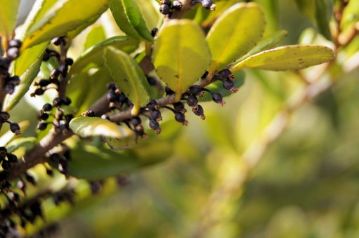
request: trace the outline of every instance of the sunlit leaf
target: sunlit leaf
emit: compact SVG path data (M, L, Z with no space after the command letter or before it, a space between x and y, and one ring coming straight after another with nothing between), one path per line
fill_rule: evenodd
M131 101L134 105L132 109L132 114L137 114L140 107L145 105L149 102L150 98L149 85L147 80L142 70L136 62L127 54L122 51L118 50L114 48L110 47L105 50L104 58L105 60L105 66L109 72L113 80L118 84L120 89Z
M109 5L113 15L120 29L130 36L135 37L140 37L149 41L152 41L153 39L147 26L144 18L139 7L137 2L132 0L110 0Z
M28 150L34 147L36 143L36 138L34 137L26 137L22 138L17 138L13 140L6 146L8 154L9 153L11 153L15 151L20 148L25 148L25 150Z
M296 70L324 63L329 61L334 58L334 52L329 48L323 46L311 45L293 45L289 46L284 46L261 52L250 57L232 66L231 70L234 72L241 70L243 68L254 68L277 71L282 70Z
M264 15L259 6L254 3L244 4L246 3L240 3L234 5L223 13L217 20L207 35L207 39L212 55L212 63L209 71L212 72L222 68L244 55L255 46L262 37L265 27L265 22Z
M55 37L65 35L69 32L78 28L82 26L86 26L94 22L107 8L107 0L88 1L85 7L82 1L76 0L61 0L56 2L48 12L40 19L29 27L23 45L23 49L51 39Z
M12 1L6 0L0 0L0 36L7 37L5 38L10 39L11 37L16 24L18 10L20 2L20 0L10 0Z
M74 133L82 137L86 137L101 136L106 137L121 138L123 135L120 130L118 126L114 123L107 120L95 117L78 117L71 120L70 124L70 128L72 129Z
M203 74L209 65L210 61L210 53L203 34L198 25L188 20L174 20L163 27L155 41L153 57L153 61L158 75L171 89L175 91L177 100L179 99L182 93L186 91L188 87L198 80Z
M78 73L85 69L89 64L93 64L99 67L103 65L103 55L106 48L110 46L123 51L129 53L135 50L138 46L138 41L132 38L125 36L115 36L117 37L112 37L101 42L91 47L84 52L75 62L71 68L70 75Z
M103 26L99 25L95 25L95 26L91 28L90 32L87 34L86 39L84 44L84 48L85 50L105 40L106 38L106 34L104 29Z

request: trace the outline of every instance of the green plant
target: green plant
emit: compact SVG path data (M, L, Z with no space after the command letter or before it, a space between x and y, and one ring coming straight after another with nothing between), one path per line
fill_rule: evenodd
M260 4L218 1L217 6L211 1L183 1L101 0L92 1L72 0L37 0L24 24L15 30L19 0L9 3L1 0L0 21L1 50L0 67L0 101L1 105L0 124L2 131L0 154L1 165L0 182L3 199L0 219L3 225L0 232L5 236L17 229L22 232L44 214L41 202L51 197L57 205L62 202L76 203L86 194L97 193L108 178L120 176L165 160L172 152L171 141L175 139L180 129L176 122L184 125L188 123L186 117L188 107L196 115L205 120L205 113L201 104L209 100L222 105L226 97L238 91L244 81L244 69L258 69L278 71L297 70L328 62L327 68L334 64L335 52L326 46L318 45L292 45L276 47L286 34L282 31L265 37L265 15ZM315 13L315 21L320 32L329 39L333 38L336 51L355 37L357 30L344 43L340 41L341 28L332 37L326 19L328 14L322 14L322 8L317 6ZM20 116L22 122L12 120L13 109L24 101L25 95L36 99L27 103L39 109L38 120L29 119L24 115ZM111 37L106 36L103 26L95 22L103 15L111 16L105 10L109 9L120 30ZM35 177L42 181L52 181L64 175L70 181L57 190L41 186ZM338 1L342 13L347 5L346 1ZM25 196L30 184L38 186L31 187L32 197ZM297 1L304 10L306 1ZM82 38L84 29L88 29L86 38ZM319 5L327 1L314 1ZM8 124L11 134L4 124Z

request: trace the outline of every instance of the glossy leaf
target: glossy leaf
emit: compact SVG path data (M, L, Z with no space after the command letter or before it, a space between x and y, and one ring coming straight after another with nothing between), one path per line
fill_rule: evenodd
M223 13L214 24L207 36L207 40L212 54L212 63L209 71L212 72L225 67L229 64L242 56L252 49L262 37L265 27L265 21L263 12L257 4L253 3L240 3L234 5Z
M0 0L0 36L7 37L5 38L10 39L11 37L16 24L18 10L20 2L20 0L10 0L12 1L6 0Z
M105 40L91 47L84 52L75 62L71 68L70 75L78 73L85 69L89 64L93 64L99 67L103 65L103 55L106 48L110 46L123 51L129 53L135 50L138 46L138 41L134 39L127 36L116 36Z
M70 124L70 128L72 129L74 133L82 137L88 137L99 136L117 138L121 138L123 135L116 124L107 120L96 117L78 117L71 120Z
M132 0L110 0L109 5L112 13L120 29L130 36L138 38L139 37L147 40L152 42L153 39L147 26L144 18L139 7L137 2Z
M150 100L149 84L142 70L139 66L134 59L124 52L111 47L106 49L105 50L104 58L105 62L105 66L113 79L124 93L131 101L134 105L132 109L132 114L138 114L140 107L146 105Z
M40 19L29 27L23 44L23 48L27 48L40 43L51 39L55 37L65 35L69 32L83 26L87 26L95 21L107 8L107 0L88 1L85 8L82 1L76 0L62 0L56 2L48 12Z
M144 167L161 162L170 156L173 148L169 143L160 143L155 146L152 144L142 147L138 150L129 150L121 152L114 152L102 146L97 147L88 145L84 146L79 146L71 149L71 153L72 159L69 163L69 175L79 178L90 180L98 180L107 178L113 176L117 176L126 173L132 172Z
M223 96L221 97L226 97L231 95L234 94L224 88L223 85L222 81L219 81L217 80L206 87L206 89L210 90L212 92L219 93ZM235 79L234 80L234 84L236 88L239 88L244 85L245 75L243 71L240 71L234 74ZM202 96L198 98L200 102L203 102L212 101L212 99L211 95L207 92L205 92Z
M175 20L168 23L159 33L154 45L153 61L158 75L170 88L176 92L176 99L179 100L182 93L186 91L188 87L198 80L201 77L208 67L210 63L210 53L203 34L198 25L188 20Z
M84 44L84 48L85 50L105 40L106 40L106 34L104 29L103 26L99 25L94 25L96 26L93 26L88 34L87 33L86 39Z
M287 36L287 31L281 30L270 36L263 39L252 49L245 55L238 60L238 62L243 60L248 57L264 50L266 50L274 47Z
M284 46L261 52L250 57L232 66L231 70L234 72L238 71L244 68L253 68L278 71L281 70L297 70L316 65L332 60L334 57L334 52L329 48L323 46L311 45L293 45L289 46Z
M6 96L4 104L4 110L7 111L11 110L22 98L26 93L29 89L31 84L36 77L39 71L42 62L42 58L44 51L48 44L47 42L40 44L31 48L25 50L17 60L15 61L14 72L15 75L19 75L20 79L20 85L17 86L14 93Z

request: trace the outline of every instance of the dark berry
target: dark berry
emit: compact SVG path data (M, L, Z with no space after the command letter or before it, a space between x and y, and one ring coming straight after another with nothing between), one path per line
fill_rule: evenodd
M47 86L51 83L50 80L45 79L41 79L38 83L38 85L42 87L46 87Z
M8 121L10 117L10 114L7 112L3 112L5 111L1 112L0 113L0 122L3 122L1 123Z
M140 117L135 117L131 119L130 122L134 127L135 127L141 124L141 120Z
M68 97L66 97L62 99L62 103L67 106L69 106L71 103L72 102L70 98Z
M149 122L149 127L154 130L158 133L160 132L160 126L158 122L156 120L150 119Z
M185 112L185 107L183 103L181 102L177 102L173 104L174 110L178 112Z
M44 112L48 112L52 110L52 105L49 103L47 103L43 105L42 109Z
M231 91L235 89L235 86L233 81L229 79L227 79L223 81L223 86L226 90L230 90Z
M11 95L12 94L14 93L15 89L15 85L10 82L9 82L5 85L5 89L4 89L6 93Z
M198 116L199 116L203 119L205 119L203 107L201 105L197 105L197 106L192 108L193 113Z
M45 90L41 88L37 88L34 93L36 95L43 95L45 91Z
M108 92L106 96L108 101L110 102L114 102L117 101L118 97L115 92L111 90L111 91Z
M65 37L57 37L52 40L52 44L57 45L55 46L65 45L66 43L65 39L63 38Z
M9 162L14 163L18 161L18 160L17 156L11 153L8 153L6 156Z
M63 77L65 77L67 75L68 69L68 65L64 64L63 64L61 65L60 65L58 69Z
M186 125L187 123L187 121L186 121L184 113L179 112L175 112L175 120Z
M158 121L162 119L162 116L160 111L158 110L152 110L151 112L150 110L150 115L151 119Z
M46 174L51 177L55 174L54 173L52 169L46 168Z
M47 113L41 113L39 117L39 119L43 120L47 120L49 118L49 114Z
M229 79L233 78L232 72L228 69L224 69L224 70L219 71L216 76L220 78L219 79L223 80L225 79Z
M8 170L11 169L11 163L8 161L4 160L3 162L2 160L2 167L4 170Z
M206 79L209 73L207 70L201 77L201 79Z
M193 95L189 95L187 99L187 104L192 107L196 106L198 102L198 101L197 97Z
M62 101L60 97L59 99L58 97L53 100L53 105L56 107L58 107L62 105Z
M167 95L173 95L176 93L168 87L165 87L166 96Z
M214 10L214 5L212 0L202 0L202 2L201 2L203 7L207 9Z
M20 83L20 78L17 76L13 76L9 78L8 81L15 85L19 85Z
M203 90L204 89L200 86L198 85L194 85L190 87L189 90L190 94L197 95L199 95Z
M157 81L154 77L150 76L146 76L147 80L150 85L155 86L157 83Z
M214 92L213 91L212 96L213 101L219 104L223 104L223 98L221 94L220 93L216 93Z
M72 58L66 58L65 60L65 64L69 66L73 65L74 62Z
M89 110L85 112L84 115L85 116L89 117L93 117L96 116L95 112L93 110Z
M107 84L107 88L108 90L112 90L115 91L116 89L116 84L112 82Z
M15 134L20 134L20 126L16 123L10 123L10 130Z
M14 40L9 41L9 48L20 48L22 44L22 43L21 41L17 39L12 39Z
M165 15L168 15L170 12L170 6L167 4L161 4L160 7L160 12Z
M44 122L40 122L37 127L37 129L42 131L46 129L48 124L49 123Z
M151 31L151 36L154 37L157 35L158 30L159 29L155 27L155 29L154 27Z
M5 157L7 153L7 151L6 147L1 146L0 149L0 157Z

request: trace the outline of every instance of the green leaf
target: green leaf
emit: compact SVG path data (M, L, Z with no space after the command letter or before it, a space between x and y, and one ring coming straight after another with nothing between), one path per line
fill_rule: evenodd
M26 33L26 36L22 48L24 49L29 47L51 39L58 36L63 36L72 31L82 27L87 26L94 22L107 8L107 0L87 1L85 7L83 1L79 0L61 0L56 2L38 21L30 25Z
M201 77L208 67L210 63L210 53L202 31L195 23L189 20L173 20L163 27L159 33L154 45L153 61L158 75L170 88L176 92L176 99L179 100L182 93L184 93L188 88L191 85Z
M78 73L88 68L86 68L89 64L93 64L98 67L103 66L103 57L105 49L110 46L123 51L129 53L135 50L138 46L139 42L136 40L127 36L116 36L105 40L101 42L86 50L75 62L71 68L70 75Z
M84 48L85 50L105 40L106 40L106 34L104 29L102 25L96 25L94 26L93 26L88 34L87 33L86 39L84 44Z
M32 149L35 145L37 141L35 137L26 137L24 138L17 138L13 140L6 146L8 154L9 153L11 153L15 151L20 148L25 148L26 151Z
M120 29L130 36L138 38L139 37L152 42L153 39L150 32L147 27L145 20L138 5L136 1L130 0L109 0L109 5L113 15Z
M95 72L82 72L73 76L70 80L67 88L67 92L72 101L71 105L76 112L80 113L85 111L89 109L91 105L92 105L102 96L107 92L107 84L113 80L105 68L101 68Z
M132 109L132 114L136 115L139 111L140 107L146 105L150 100L149 84L142 70L132 57L122 51L116 49L111 47L105 49L104 59L105 61L105 66L113 79L119 86L121 91L129 98L134 105Z
M287 36L287 31L281 30L270 36L263 39L252 49L245 55L238 60L236 61L238 62L243 60L249 57L250 56L262 51L265 50L269 49L274 47Z
M10 39L12 35L14 29L16 25L17 15L20 2L20 0L14 0L8 1L10 0L0 0L0 36L2 36L8 39Z
M173 148L171 144L163 142L156 145L152 144L142 147L138 150L128 150L121 152L115 152L106 148L107 147L101 146L97 147L88 145L79 145L76 147L71 149L71 155L72 159L69 163L69 175L79 178L90 180L98 180L127 173L133 172L137 170L163 161L171 155Z
M31 48L26 49L15 62L14 71L14 75L19 75L20 79L20 84L15 88L15 92L11 95L7 95L5 99L4 106L4 110L7 111L11 110L22 98L26 93L30 87L31 84L36 77L40 69L43 54L48 44L47 42L40 44Z
M206 87L206 89L211 90L209 91L219 93L223 96L221 97L226 97L231 95L234 94L224 88L223 85L222 81L217 80ZM239 87L243 86L245 78L245 74L242 70L234 74L235 79L234 80L234 84L236 88L241 88ZM212 101L212 99L211 95L207 92L205 92L202 96L198 98L200 102L203 102Z
M315 0L316 8L315 15L316 23L320 33L328 39L331 40L331 34L329 26L331 12L332 10L328 5L327 0Z
M234 5L223 13L214 24L207 36L207 40L212 54L212 63L209 71L211 73L217 70L225 67L229 64L242 56L252 49L262 37L265 29L265 21L263 12L257 4L253 3L240 3Z
M297 70L316 65L324 63L333 59L334 57L334 52L329 48L323 46L315 45L292 45L290 46L284 46L261 52L250 57L238 63L231 67L232 72L236 72L244 68L253 68L278 71L283 70Z
M95 117L78 117L73 119L72 119L70 123L70 127L73 131L76 134L82 137L88 137L99 136L117 138L121 138L128 135L123 134L123 131L121 131L118 125L114 123L107 120Z
M359 21L359 1L353 0L351 0L345 8L344 10L342 22L342 27L345 28L351 26Z

